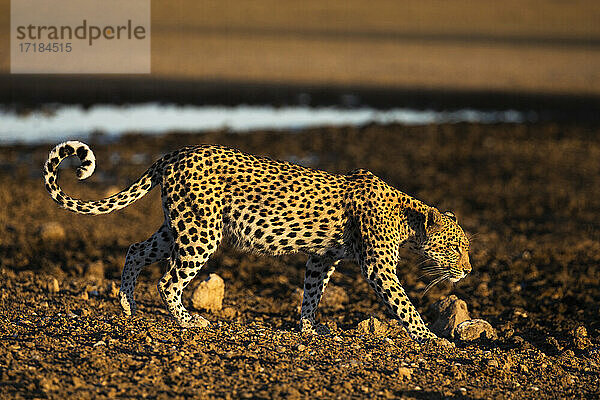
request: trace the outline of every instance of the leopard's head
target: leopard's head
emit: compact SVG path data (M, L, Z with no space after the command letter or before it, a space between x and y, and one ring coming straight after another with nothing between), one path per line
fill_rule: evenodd
M451 212L442 213L434 207L430 207L425 214L424 228L424 234L419 242L418 251L428 260L430 265L423 267L427 272L434 277L433 284L440 282L447 279L452 282L456 282L465 277L472 270L469 259L469 250L470 244L467 236L457 222L455 215Z

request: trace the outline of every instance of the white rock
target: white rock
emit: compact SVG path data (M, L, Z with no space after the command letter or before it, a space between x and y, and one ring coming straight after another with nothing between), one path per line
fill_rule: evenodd
M105 274L105 265L103 261L99 260L92 262L88 265L87 270L87 276L91 278L98 279L103 279Z
M65 230L61 224L57 222L47 222L42 225L39 232L41 237L43 241L47 242L62 241L66 239L66 234Z
M53 293L53 294L58 293L60 289L59 286L58 280L56 278L52 278L48 281L47 286L47 288L48 292Z
M462 300L457 298L454 294L437 302L432 306L435 310L438 316L436 320L432 325L431 328L433 332L439 335L447 337L454 337L454 332L457 326L462 322L470 319L466 303Z
M208 311L221 311L224 295L224 280L216 274L210 274L207 280L206 280L200 284L193 294L192 300L193 306L197 309L204 309Z
M455 332L455 336L459 339L465 341L469 341L476 340L483 336L489 339L497 339L497 334L495 330L487 321L480 319L471 319L463 322L457 326Z

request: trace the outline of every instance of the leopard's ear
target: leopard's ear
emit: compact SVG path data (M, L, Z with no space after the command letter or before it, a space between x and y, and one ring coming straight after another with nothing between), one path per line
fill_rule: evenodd
M434 230L440 227L442 223L442 216L440 212L437 208L433 207L431 207L427 210L426 215L425 226L427 231Z
M445 213L444 211L444 215L448 216L449 217L454 221L455 221L456 223L457 219L454 213L450 211L446 211Z

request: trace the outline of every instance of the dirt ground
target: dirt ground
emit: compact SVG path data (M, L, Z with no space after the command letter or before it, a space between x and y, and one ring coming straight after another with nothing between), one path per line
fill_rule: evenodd
M136 293L140 310L135 318L124 318L114 294L128 245L147 238L162 222L158 190L128 208L105 217L78 216L59 209L44 191L39 172L51 145L0 147L0 385L1 398L151 398L184 397L217 398L597 398L600 394L600 222L600 162L600 132L597 128L572 125L489 125L462 124L424 127L370 126L362 128L325 128L306 132L235 134L223 132L155 137L129 136L116 140L99 134L89 141L99 161L95 175L83 184L75 181L73 168L63 167L61 185L72 195L96 199L132 182L159 155L187 144L218 143L335 172L367 167L396 187L444 210L453 210L473 240L471 258L474 272L456 285L444 284L422 295L427 280L417 266L418 259L406 252L397 270L407 292L430 325L436 317L429 307L440 298L453 294L466 301L472 317L486 319L498 330L498 340L418 345L386 315L354 264L343 264L332 277L332 295L320 309L318 318L331 328L331 336L302 337L296 329L305 255L273 258L244 254L223 246L184 295L190 309L192 289L211 273L218 273L226 283L223 311L202 313L212 322L211 328L182 330L173 324L160 301L155 286L165 265L152 265L143 272ZM376 335L357 331L358 323L372 316L386 323L386 329Z

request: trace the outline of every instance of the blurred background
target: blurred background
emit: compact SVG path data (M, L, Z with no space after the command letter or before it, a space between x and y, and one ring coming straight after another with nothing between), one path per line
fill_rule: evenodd
M176 0L168 2L152 1L152 74L132 76L109 75L75 76L9 75L9 0L1 0L0 8L0 102L32 105L51 102L86 104L161 101L190 104L227 104L324 105L433 108L440 109L472 108L568 111L592 118L597 110L600 91L600 3L592 0L567 1L549 0L508 0L500 2L491 0L361 1L357 0L285 1L268 0L246 1L212 1Z

